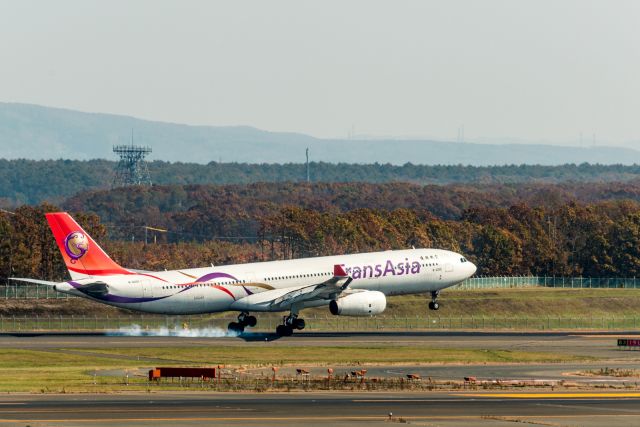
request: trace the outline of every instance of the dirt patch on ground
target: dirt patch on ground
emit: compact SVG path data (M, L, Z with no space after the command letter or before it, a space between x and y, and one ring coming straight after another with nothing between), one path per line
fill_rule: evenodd
M636 377L640 377L640 370L634 369L612 368L605 367L597 370L588 370L576 372L572 374L577 376L596 377L614 377L619 378Z

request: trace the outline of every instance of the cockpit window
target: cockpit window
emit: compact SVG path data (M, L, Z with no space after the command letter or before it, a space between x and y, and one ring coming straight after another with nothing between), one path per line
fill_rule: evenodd
M460 258L461 263L463 263L467 262L466 258Z

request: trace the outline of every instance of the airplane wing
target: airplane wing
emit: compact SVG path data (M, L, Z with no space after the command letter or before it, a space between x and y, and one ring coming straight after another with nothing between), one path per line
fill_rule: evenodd
M231 309L237 310L256 311L284 311L289 309L295 304L302 304L306 302L335 299L340 294L346 291L352 280L346 273L341 265L335 265L333 277L322 283L311 285L305 285L280 289L275 289L250 295L236 301L231 305Z

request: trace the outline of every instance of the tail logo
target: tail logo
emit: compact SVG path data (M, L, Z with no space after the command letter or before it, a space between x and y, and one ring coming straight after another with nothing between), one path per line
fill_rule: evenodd
M89 248L89 244L88 239L84 233L76 231L71 233L65 238L64 243L64 247L65 251L70 258L72 263L74 263L88 252Z

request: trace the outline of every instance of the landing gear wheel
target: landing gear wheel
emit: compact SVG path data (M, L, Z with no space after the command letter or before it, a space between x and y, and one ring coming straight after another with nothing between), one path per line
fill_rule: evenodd
M241 324L237 322L232 322L228 324L228 331L231 333L242 334L244 331L244 326Z
M246 316L244 324L245 322L246 326L253 327L255 327L257 323L257 320L255 316Z
M248 312L243 312L238 315L238 321L237 323L243 328L247 327L252 327L256 326L257 322L257 320L255 316L251 316Z
M280 336L291 336L293 333L293 329L291 326L287 325L278 325L276 329L276 334Z
M298 318L298 310L293 311L287 316L283 316L283 323L276 328L276 333L280 336L292 336L294 329L300 330L304 329L306 325L304 319Z
M293 320L292 327L298 330L302 330L304 329L306 325L305 320L300 318L297 318Z
M432 300L433 301L429 302L428 306L430 310L437 310L439 309L439 305L437 301L440 291L432 291L431 294Z

